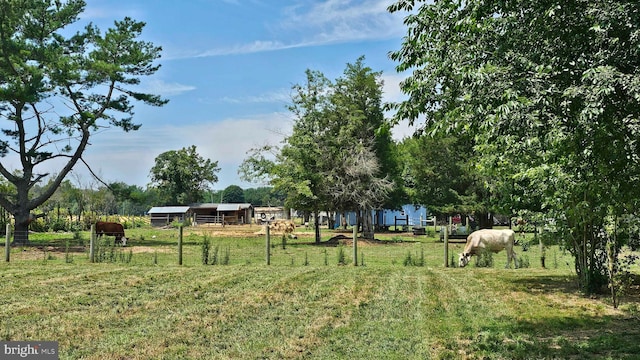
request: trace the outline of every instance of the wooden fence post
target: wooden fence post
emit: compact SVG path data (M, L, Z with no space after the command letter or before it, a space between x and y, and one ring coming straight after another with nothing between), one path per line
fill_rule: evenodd
M358 266L357 251L357 226L354 226L353 229L353 264L354 266Z
M12 224L8 223L6 225L6 233L5 252L5 261L8 262L10 261L10 253L11 229L11 225Z
M265 226L266 228L266 264L269 265L270 265L270 232L269 223L267 222Z
M95 262L95 251L96 235L96 231L95 224L91 224L90 245L90 262L93 263Z
M183 263L183 227L181 224L179 227L178 250L178 265L182 265Z
M449 237L448 232L448 228L446 225L444 228L444 265L445 267L449 267L448 256L448 243Z

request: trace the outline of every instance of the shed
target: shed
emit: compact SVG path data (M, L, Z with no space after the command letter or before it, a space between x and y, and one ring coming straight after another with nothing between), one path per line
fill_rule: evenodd
M284 208L280 206L270 206L266 207L254 207L254 214L255 222L259 224L262 222L262 214L267 219L272 220L285 218Z
M253 205L246 203L200 203L190 205L190 208L194 215L196 224L208 224L212 223L225 224L250 224L253 213Z
M190 208L189 206L164 206L160 207L153 207L147 212L150 216L150 221L152 226L165 226L169 224L174 221L178 221L183 222L187 219Z

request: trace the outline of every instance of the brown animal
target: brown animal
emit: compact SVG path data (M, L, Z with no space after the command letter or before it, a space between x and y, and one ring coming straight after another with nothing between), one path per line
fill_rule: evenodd
M96 234L99 238L103 235L111 236L115 236L114 245L116 245L119 241L125 247L127 239L126 240L124 229L122 224L114 222L106 222L98 221L96 224Z

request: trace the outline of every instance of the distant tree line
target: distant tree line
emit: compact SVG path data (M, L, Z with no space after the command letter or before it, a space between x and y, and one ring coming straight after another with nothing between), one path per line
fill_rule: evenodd
M153 206L170 205L162 202L161 191L151 185L145 188L137 185L130 185L123 182L115 182L105 185L96 182L89 184L83 184L76 177L75 182L64 180L51 197L31 213L37 219L30 224L30 229L34 231L66 231L87 229L96 219L108 216L125 216L143 215ZM204 191L193 203L223 202L236 203L250 203L255 206L282 206L285 198L270 187L260 187L243 189L236 185L231 185L223 190L213 191ZM5 226L11 219L11 213L0 207L0 223L3 231ZM0 189L10 192L12 187L6 182L0 182ZM33 191L35 197L46 187L36 185Z

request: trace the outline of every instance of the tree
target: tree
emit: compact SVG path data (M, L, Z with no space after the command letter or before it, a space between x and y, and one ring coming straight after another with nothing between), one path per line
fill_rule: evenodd
M321 239L319 224L319 211L325 207L328 202L325 171L331 167L332 161L329 150L330 137L326 136L328 132L328 118L326 114L329 104L330 81L321 72L306 70L306 84L293 86L292 104L289 108L295 118L292 134L284 140L284 144L277 155L275 163L262 168L272 176L272 183L277 191L281 191L287 194L285 206L313 213L315 228L315 242L319 243Z
M356 211L362 227L364 237L373 239L374 233L371 212L381 208L394 188L399 190L401 183L389 180L397 176L397 163L394 155L389 122L385 119L382 106L382 87L381 72L375 72L364 64L364 56L360 56L354 64L348 64L342 76L336 80L330 99L331 106L326 115L330 121L326 143L330 145L326 151L333 161L324 175L329 179L328 192L333 200L334 210L347 211ZM402 205L398 203L386 203L392 207Z
M419 134L403 141L400 146L403 152L403 175L413 203L425 205L436 214L474 214L479 221L480 228L489 228L493 226L493 219L489 216L491 203L488 201L491 197L484 185L486 181L474 167L475 159L473 153L472 141L464 137L444 136L433 137L425 134Z
M275 190L286 194L285 206L315 214L315 240L320 243L319 210L338 211L357 211L365 221L364 235L373 237L371 211L380 207L384 203L392 189L391 174L396 165L393 161L393 144L390 134L390 124L384 118L381 102L383 85L379 73L364 65L364 58L360 57L354 64L347 64L344 74L333 83L319 71L306 70L306 84L293 86L292 104L289 108L295 118L292 134L286 138L280 148L269 146L254 150L249 158L244 161L240 170L245 180L268 178ZM357 191L347 195L344 190L355 184L362 186L377 186L371 191ZM267 158L271 153L275 159ZM360 208L364 204L370 208Z
M380 207L393 187L393 183L386 178L379 177L380 166L372 145L367 146L361 142L354 146L346 147L346 151L341 152L341 157L337 158L337 166L326 176L330 177L329 186L329 192L337 202L349 210L354 210L362 223L363 237L370 239L374 239L374 233L371 215L371 211Z
M198 202L205 197L205 192L209 190L209 185L219 181L216 174L219 170L217 161L213 162L209 159L205 159L197 153L196 146L192 146L175 151L169 151L162 153L156 157L155 164L150 171L151 185L157 189L160 193L164 203L172 205L185 204Z
M133 101L141 101L152 106L161 106L167 102L158 96L135 91L132 86L138 84L140 77L151 75L160 67L153 62L160 57L161 48L138 39L145 24L128 18L117 22L104 35L92 24L66 38L62 30L77 21L86 4L81 0L56 1L50 0L12 0L0 2L0 116L5 120L0 141L0 155L12 155L21 168L12 172L3 161L0 165L0 173L14 188L11 194L0 194L0 205L15 217L15 243L27 243L30 211L46 201L81 158L89 142L92 133L102 128L110 126L121 128L125 131L137 130L140 125L133 122ZM33 187L49 175L38 170L42 164L63 161L59 171L37 197L30 194Z
M635 184L640 177L640 145L637 140L640 130L640 3L625 1L556 0L539 2L517 1L443 1L424 3L414 10L419 1L399 1L390 7L391 11L412 10L405 22L409 29L401 49L390 55L399 62L398 71L412 70L412 74L400 85L409 98L395 106L397 117L415 121L424 115L426 130L432 133L464 134L475 141L473 150L478 171L486 177L489 191L503 196L495 199L497 205L514 210L545 210L545 217L555 219L559 237L573 254L580 286L587 293L598 291L607 283L607 258L611 248L616 255L620 244L618 221L624 214L635 214L640 197L640 190Z
M240 187L236 185L230 185L224 189L223 194L223 203L244 203L245 201L244 194L244 190Z
M286 197L276 191L271 187L258 187L256 188L249 188L244 190L244 194L245 202L250 203L257 206L282 206Z

